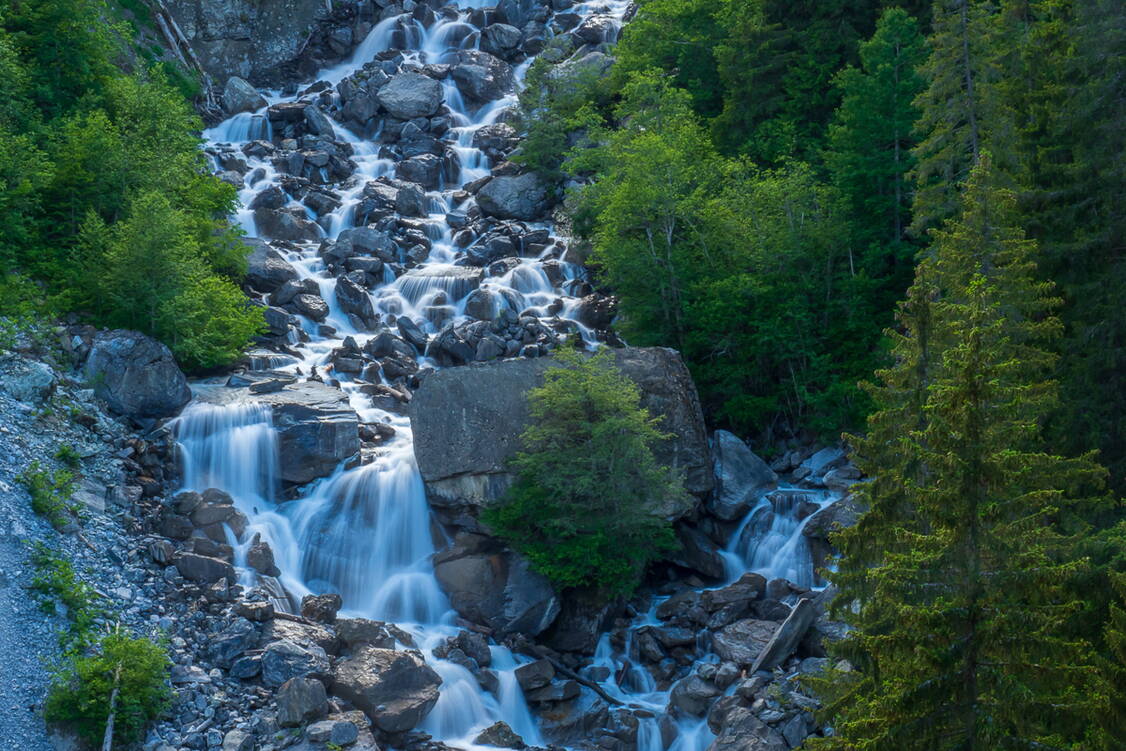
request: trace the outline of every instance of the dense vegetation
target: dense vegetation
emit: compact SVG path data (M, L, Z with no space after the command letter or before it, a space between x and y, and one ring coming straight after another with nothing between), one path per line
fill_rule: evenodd
M681 480L655 460L651 445L664 437L657 419L640 406L637 386L618 370L608 349L588 358L570 349L557 354L559 364L545 371L543 385L528 392L531 423L522 435L523 450L511 461L517 480L503 499L483 512L481 520L528 558L535 569L561 587L584 587L610 594L630 594L649 564L669 551L674 541L671 525L655 510L685 494Z
M829 438L849 426L858 461L874 480L861 495L870 510L841 541L839 612L856 630L835 652L854 667L821 683L836 738L822 740L826 748L875 749L1116 748L1126 732L1123 584L1126 567L1126 524L1118 498L1126 486L1126 317L1118 300L1126 289L1126 135L1126 6L1106 0L1036 0L824 3L765 0L641 0L636 18L624 30L608 75L564 75L537 61L527 79L548 84L522 96L521 125L530 137L520 159L546 176L576 179L567 199L576 230L590 241L599 282L621 299L621 326L633 343L679 346L687 358L713 421L759 437L763 451L807 429Z
M128 25L112 23L112 10L101 0L17 0L0 10L0 214L0 265L5 275L0 315L22 315L31 301L44 313L81 312L100 325L138 329L166 341L185 367L209 368L231 361L261 325L261 313L248 305L235 282L245 270L245 247L225 221L235 202L234 189L211 176L195 135L203 127L183 93L183 76L170 80L169 68L136 55Z

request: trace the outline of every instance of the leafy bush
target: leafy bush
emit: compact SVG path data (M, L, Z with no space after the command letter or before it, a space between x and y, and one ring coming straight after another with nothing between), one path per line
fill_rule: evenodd
M116 744L129 744L140 740L147 724L161 714L169 703L171 695L166 679L170 662L165 647L145 638L132 638L119 626L101 638L89 655L75 657L55 672L44 707L46 721L62 723L70 727L82 738L91 743L100 742L105 734L108 717L114 716L113 737Z
M25 487L31 497L31 506L36 513L45 517L55 528L61 528L69 521L70 515L74 513L75 507L69 502L74 490L74 476L66 469L59 469L52 472L43 469L39 462L35 461L17 478Z
M77 469L81 461L81 456L75 448L69 444L61 444L54 454L55 458L67 466L72 469Z
M97 595L92 588L78 577L71 562L40 542L34 549L31 557L35 572L29 589L40 597L40 607L46 614L56 614L59 604L64 605L70 626L61 636L61 645L66 653L73 654L88 646L94 624L102 614Z
M530 560L534 568L562 587L593 587L612 594L627 594L635 588L647 565L671 549L674 539L669 522L655 514L655 509L685 493L681 480L654 460L652 445L666 436L657 427L659 421L641 407L638 387L615 367L612 355L607 349L590 358L571 350L557 353L558 366L546 370L543 385L528 392L532 422L522 435L524 450L511 462L518 478L504 498L481 515L484 522Z

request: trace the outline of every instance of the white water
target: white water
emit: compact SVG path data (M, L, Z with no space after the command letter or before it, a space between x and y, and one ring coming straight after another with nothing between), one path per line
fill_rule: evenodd
M409 420L373 407L349 377L334 373L363 422L389 422L397 432L371 463L337 472L300 490L300 498L280 504L276 433L267 407L252 403L216 404L218 389L197 386L197 397L177 422L186 489L226 489L249 519L249 527L235 554L240 564L255 534L271 544L284 588L296 599L308 593L340 592L346 613L396 623L409 632L442 679L441 698L420 729L461 748L473 749L472 739L483 729L502 719L531 746L545 743L516 681L514 670L525 659L500 646L492 646L492 665L501 686L495 695L482 689L475 677L462 666L434 657L433 650L457 632L452 608L433 575L433 525L415 460ZM428 194L429 215L421 220L433 245L427 261L397 278L388 270L383 284L371 292L374 309L384 317L407 316L429 334L437 331L445 320L465 321L465 302L473 288L453 265L464 254L444 216L469 205L455 205L455 188L489 173L489 160L473 144L474 134L515 102L514 92L474 112L468 108L454 84L444 82L444 96L454 126L446 137L461 166L456 184ZM714 738L702 720L680 721L675 741L665 750L657 718L665 712L669 698L646 669L615 652L604 635L592 666L611 670L602 687L612 696L641 711L637 751L703 751ZM322 72L317 80L337 84L400 38L409 42L403 56L411 63L439 62L448 52L474 46L480 35L463 11L455 19L441 17L427 30L407 14L378 23L348 61ZM327 338L311 320L301 322L309 341L292 343L298 358L258 356L255 363L306 376L314 366L323 371L331 353L350 334L361 346L375 333L356 330L335 303L335 279L329 276L313 242L287 254L300 276L314 280L331 311L325 322L337 331ZM546 308L560 298L565 319L578 302L567 294L584 273L580 267L558 262L555 287L541 258L523 258L517 267L483 282L506 307L546 317ZM768 538L737 545L754 526L757 511L749 515L726 554L732 577L751 568L800 582L809 552L802 559L800 526L785 527L787 512L775 513ZM325 237L332 239L353 225L365 182L394 172L394 161L380 157L378 134L368 141L335 123L336 142L351 144L356 175L332 188L342 201L340 207L318 220ZM236 116L205 132L211 151L236 149L251 140L273 137L263 112ZM280 182L271 160L245 157L250 169L239 197L245 207L265 188ZM572 13L608 13L620 20L628 4L625 0L577 5ZM253 213L243 208L235 217L250 236L256 233ZM481 0L462 0L463 8L482 7ZM656 622L652 609L636 626ZM587 339L591 333L575 323L574 328ZM521 82L527 64L514 71ZM282 99L268 93L271 104Z

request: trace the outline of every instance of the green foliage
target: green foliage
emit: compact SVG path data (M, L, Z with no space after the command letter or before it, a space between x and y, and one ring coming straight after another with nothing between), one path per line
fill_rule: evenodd
M45 470L38 461L34 461L17 478L26 488L31 498L31 505L34 512L46 518L54 527L61 529L69 522L76 509L69 501L75 490L74 475L65 469L57 469L52 472Z
M545 371L543 385L528 392L531 423L522 435L523 449L511 463L518 477L507 495L496 505L485 510L481 520L529 559L534 568L562 587L592 587L614 595L631 594L649 564L673 548L673 535L669 522L658 515L658 509L680 500L685 493L681 480L654 460L652 445L666 437L658 428L659 421L640 406L637 386L614 366L612 352L604 349L590 358L569 349L556 354L559 365Z
M67 655L77 654L90 645L95 624L104 614L95 591L78 577L70 561L40 542L33 548L31 559L35 570L30 589L40 597L40 607L45 613L55 614L60 604L64 607L69 624L67 630L60 635L60 644Z
M109 11L101 0L20 1L7 8L0 17L0 208L0 259L5 269L42 284L53 311L90 313L97 324L132 326L165 340L187 368L206 369L231 362L261 326L261 314L249 308L233 283L245 273L247 249L227 221L236 200L235 190L210 174L197 133L203 126L182 93L169 80L169 67L158 62L124 73L116 64L126 57L126 28L110 23ZM10 316L6 299L0 306L0 316ZM138 285L134 296L125 284Z
M832 579L841 590L835 608L854 629L833 651L860 669L849 679L833 673L822 685L837 735L815 742L812 748L861 750L966 749L1017 747L1081 748L1091 722L1091 695L1098 685L1090 646L1067 632L1085 606L1073 583L1089 564L1075 555L1068 535L1092 508L1105 472L1088 457L1068 459L1046 452L1040 426L1056 401L1056 385L1048 379L1054 358L1044 345L1061 331L1051 285L1037 279L1033 246L1016 226L1013 194L999 187L985 152L965 187L961 216L935 232L935 250L922 264L900 318L905 332L895 335L895 365L879 374L882 384L871 388L877 407L865 438L853 437L858 465L876 479L859 489L859 500L869 509L854 528L839 533L844 556Z
M48 722L61 723L73 729L79 737L90 743L99 743L105 734L107 720L112 711L115 717L113 737L115 743L124 746L140 740L148 723L158 717L170 703L171 691L167 683L167 673L171 664L164 646L145 638L134 638L119 627L105 634L93 647L89 654L74 657L54 674L44 708L44 717Z
M60 444L54 455L54 457L72 470L76 469L80 466L81 456L75 448L69 444Z

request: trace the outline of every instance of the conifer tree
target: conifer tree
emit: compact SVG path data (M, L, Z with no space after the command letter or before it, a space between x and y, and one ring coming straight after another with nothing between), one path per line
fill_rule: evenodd
M960 217L936 232L933 253L922 262L900 318L904 331L894 342L895 363L870 390L877 406L865 438L852 438L860 467L877 479L860 489L860 500L870 508L856 527L839 535L844 555L834 581L841 588L836 608L854 628L835 650L859 669L821 681L837 735L817 742L814 748L859 751L936 750L987 751L1003 748L1080 748L1097 676L1089 646L1068 636L1067 627L1084 603L1068 584L1086 562L1069 555L1070 543L1060 523L1087 505L1070 491L1097 486L1104 474L1089 456L1071 460L1047 453L1040 434L1043 418L1055 405L1056 387L1047 377L1055 359L1043 346L1060 332L1051 285L1036 279L1033 245L1014 224L1015 198L999 185L986 151L966 184Z

